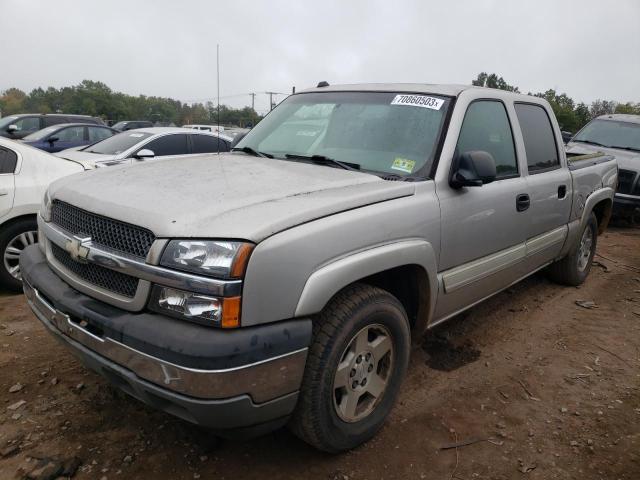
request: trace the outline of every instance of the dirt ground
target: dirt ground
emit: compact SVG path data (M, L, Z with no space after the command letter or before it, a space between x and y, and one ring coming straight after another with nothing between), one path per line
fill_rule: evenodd
M0 296L0 479L19 478L43 462L42 457L78 458L81 463L74 479L242 479L246 478L373 479L409 478L422 479L640 479L640 229L612 229L599 239L597 262L586 284L579 288L559 287L538 274L431 332L414 346L409 372L397 404L385 427L374 440L350 453L333 456L314 451L284 429L252 441L218 441L195 427L149 408L111 389L103 379L86 370L38 324L21 295ZM462 442L470 445L442 449Z

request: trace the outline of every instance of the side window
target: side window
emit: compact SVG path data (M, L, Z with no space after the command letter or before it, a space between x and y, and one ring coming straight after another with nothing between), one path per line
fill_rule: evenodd
M45 127L46 127L59 124L66 123L69 121L67 118L58 116L48 116L48 115L44 117L44 123Z
M152 150L156 156L177 155L188 154L187 143L187 135L183 134L175 134L173 135L166 135L150 142L141 148Z
M80 126L75 127L71 127L65 128L61 130L54 134L55 137L58 137L59 141L66 142L80 142L84 141L84 128L86 127Z
M17 162L17 154L11 150L8 149L0 145L0 174L10 174L14 173L16 168Z
M94 127L88 127L89 141L92 143L105 139L112 136L112 132L106 128Z
M17 127L18 131L26 132L24 131L34 132L40 130L40 121L39 117L24 117L15 121L14 123Z
M523 137L527 159L528 171L534 173L548 170L558 168L560 164L554 135L550 120L544 108L538 105L515 103L515 109Z
M206 135L191 135L192 143L192 153L199 153L224 152L229 150L226 142L225 141L214 136Z
M457 149L459 153L475 150L486 151L492 155L496 163L497 179L519 175L512 132L505 107L501 101L481 100L470 104L466 112L458 140Z

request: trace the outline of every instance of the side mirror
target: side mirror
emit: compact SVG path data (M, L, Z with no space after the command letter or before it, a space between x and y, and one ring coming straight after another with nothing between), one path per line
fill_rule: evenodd
M16 124L11 124L7 127L6 131L10 133L12 133L18 130L18 128Z
M148 149L141 149L141 150L137 152L133 157L140 160L148 158L152 158L156 155L155 154L152 150Z
M50 143L54 143L58 141L59 141L59 137L55 136L51 136L53 137L50 137L46 140Z
M495 161L491 154L485 151L478 151L467 151L457 156L454 160L452 167L449 183L452 188L457 189L464 187L482 186L484 184L490 183L496 179L496 168Z

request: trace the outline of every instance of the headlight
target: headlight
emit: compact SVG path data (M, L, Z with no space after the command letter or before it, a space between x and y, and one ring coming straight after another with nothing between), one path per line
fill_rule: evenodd
M160 264L164 266L209 276L228 279L235 278L241 278L244 274L249 256L254 246L244 242L222 241L186 240L171 240L167 246L161 258Z
M230 297L218 298L162 286L155 286L151 297L150 308L161 313L207 325L225 328L234 328L240 326L240 297Z
M40 210L40 214L45 222L50 222L51 218L51 201L48 189L44 195L41 205Z

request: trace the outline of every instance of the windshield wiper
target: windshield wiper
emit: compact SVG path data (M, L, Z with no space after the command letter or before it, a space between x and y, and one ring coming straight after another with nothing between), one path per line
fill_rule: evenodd
M589 144L603 147L608 148L612 148L607 145L601 144L601 143L589 140L580 140L572 139L573 142L577 142Z
M248 154L259 157L268 158L273 158L273 155L266 153L257 151L254 149L248 146L243 146L245 147L236 147L232 148L232 151L241 151Z
M313 155L309 156L294 154L285 154L285 158L289 159L293 159L308 160L318 164L331 165L337 166L343 169L348 170L355 171L359 171L361 168L360 164L340 161L321 155Z
M613 145L608 148L617 149L619 149L632 151L636 151L636 152L640 151L640 148L637 148L625 146L617 146Z

